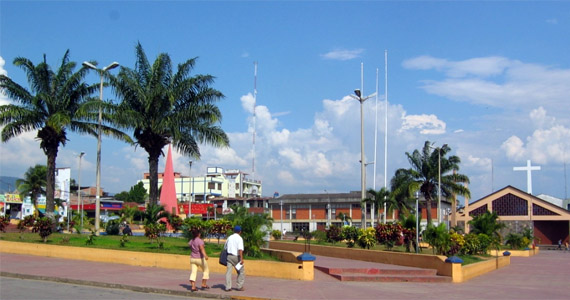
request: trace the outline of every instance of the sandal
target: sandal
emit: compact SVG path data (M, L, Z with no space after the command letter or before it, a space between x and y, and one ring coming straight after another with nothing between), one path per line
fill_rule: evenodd
M199 290L195 287L190 289L192 290L190 291L195 292Z
M201 289L209 289L211 288L207 285L203 286L205 285L201 286Z

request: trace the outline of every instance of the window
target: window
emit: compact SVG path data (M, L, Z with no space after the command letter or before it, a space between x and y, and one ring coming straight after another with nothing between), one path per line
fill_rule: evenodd
M308 231L309 229L309 223L301 222L293 222L292 225L293 232L301 232Z
M292 217L290 218L295 219L296 219L296 208L292 208L291 211Z
M209 182L208 185L208 189L215 189L215 183L211 182Z

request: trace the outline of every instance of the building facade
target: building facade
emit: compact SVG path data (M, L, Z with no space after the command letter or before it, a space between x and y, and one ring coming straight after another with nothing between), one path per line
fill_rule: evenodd
M341 213L351 218L350 224L356 227L362 228L361 191L353 191L348 193L295 194L287 194L277 197L268 200L269 210L270 215L274 220L273 229L299 232L303 230L324 230L331 225L340 226L344 225L342 221L336 217ZM367 204L366 221L366 227L376 226L378 217L373 209ZM427 212L424 198L420 198L418 204L421 216L421 226L425 227L427 223ZM432 204L431 211L434 224L437 224L438 215L437 212L437 198ZM387 222L397 221L400 213L396 210L385 217ZM450 211L451 204L442 199L442 212ZM441 222L448 222L447 213ZM384 214L384 209L380 208L380 214ZM411 203L413 208L416 204Z
M497 213L500 221L504 223L506 227L501 233L503 237L509 232L521 232L523 228L530 228L533 232L534 236L539 239L539 244L549 245L557 243L560 238L563 241L568 241L570 229L570 213L568 210L520 190L511 186L508 186L504 188L467 205L457 213L458 226L463 227L467 234L471 230L467 223L475 217L488 211Z
M177 172L174 173L175 186L177 198L179 202L198 202L205 203L216 198L223 198L234 199L242 201L252 198L261 198L262 192L262 182L259 180L255 180L247 177L248 174L239 170L225 170L219 167L207 167L207 173L202 176L183 176ZM145 173L141 181L147 191L150 190L149 174ZM162 185L163 173L159 173L158 180L159 189Z

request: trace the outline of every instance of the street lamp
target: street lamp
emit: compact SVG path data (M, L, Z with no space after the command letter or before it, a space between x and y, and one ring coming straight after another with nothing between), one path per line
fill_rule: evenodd
M78 207L80 208L81 214L80 212L81 218L81 228L83 228L83 203L81 197L81 162L82 158L85 154L85 152L81 152L79 156L79 163L78 170L79 168L78 177Z
M101 133L102 113L102 109L99 105L97 136L98 140L97 145L97 157L96 180L96 194L95 227L95 231L96 235L99 235L100 219L100 190L101 156ZM100 76L100 101L103 102L103 81L105 72L106 72L119 66L119 62L114 62L107 66L99 70L96 66L86 61L82 65L98 72Z
M283 233L283 200L280 200L280 215L281 229L281 233ZM283 236L280 238L283 239Z
M329 195L327 190L325 188L325 193L327 194L328 202L326 206L327 210L327 222L326 224L327 228L330 228L331 222L331 210L330 195Z
M416 203L415 201L416 219L416 253L419 253L419 229L420 231L419 224L419 199L420 193L421 192L417 191L415 193Z
M431 148L438 151L438 200L437 209L438 221L438 225L442 222L441 217L441 167L441 149L448 146L445 144L441 147L437 147L428 146Z
M366 204L364 201L366 193L365 172L364 147L364 126L363 105L364 101L374 96L375 96L376 92L366 97L362 97L361 90L359 89L354 90L355 95L348 95L360 102L361 135L361 161L360 159L361 167L361 200L362 206L361 210L362 216L361 218L362 228L366 228Z

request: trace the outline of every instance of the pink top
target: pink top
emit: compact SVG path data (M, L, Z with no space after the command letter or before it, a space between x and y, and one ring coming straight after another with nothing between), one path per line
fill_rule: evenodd
M200 246L204 246L204 243L202 239L198 238L194 238L187 244L190 246L191 250L191 258L201 258L203 257L201 252L200 250Z

